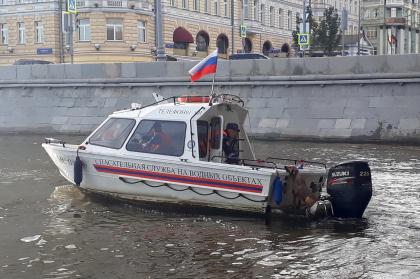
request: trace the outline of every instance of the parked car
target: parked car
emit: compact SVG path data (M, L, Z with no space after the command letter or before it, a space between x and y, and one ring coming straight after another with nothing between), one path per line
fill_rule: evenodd
M270 58L264 55L257 53L237 53L239 54L234 54L229 56L229 60L234 60L251 59L270 59Z
M14 62L13 65L27 65L44 64L54 64L54 63L50 61L40 60L25 59L21 59Z

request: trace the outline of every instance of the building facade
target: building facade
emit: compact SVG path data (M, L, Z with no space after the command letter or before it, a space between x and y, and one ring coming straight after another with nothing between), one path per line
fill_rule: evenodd
M74 28L71 41L65 30L64 14L66 3L52 0L0 0L0 65L10 64L19 59L38 59L51 61L57 63L70 63L72 52L74 63L154 61L156 44L154 4L154 0L77 0L77 19L74 15L72 21ZM228 55L240 51L270 55L280 51L276 56L288 57L292 52L292 31L296 29L296 14L303 11L303 0L162 0L162 9L163 45L166 54L204 57L217 47L221 58L227 59ZM355 33L357 29L355 22L357 1L349 0L321 0L310 3L321 17L326 6L334 5L339 9L346 8L350 10L348 35ZM240 25L246 25L246 38L240 38Z
M375 54L392 54L419 53L420 8L418 0L413 0L409 1L403 0L364 0L361 12L363 30L365 30L366 35L372 43L375 49Z

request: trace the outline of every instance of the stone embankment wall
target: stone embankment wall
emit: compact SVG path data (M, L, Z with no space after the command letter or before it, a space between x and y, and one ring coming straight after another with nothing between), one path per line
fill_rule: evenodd
M215 86L216 92L234 94L242 98L250 113L250 120L244 124L251 134L258 137L333 140L359 140L416 142L420 137L420 62L420 54L376 56L263 60L219 61ZM0 67L0 133L18 132L67 133L88 133L94 129L113 111L129 107L135 102L145 105L153 102L152 91L167 97L178 95L206 95L210 93L212 76L208 76L197 82L191 83L188 72L196 62L151 62L144 63L7 66Z

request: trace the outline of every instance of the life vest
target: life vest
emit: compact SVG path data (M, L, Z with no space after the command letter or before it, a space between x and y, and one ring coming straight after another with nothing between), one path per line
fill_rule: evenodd
M158 144L156 144L152 146L153 150L154 150L162 146L171 146L172 144L171 140L168 134L164 132L156 132L156 134L161 136L162 141Z
M104 133L103 138L104 140L108 140L108 141L116 139L121 133L121 131L117 130L108 130Z
M207 154L207 138L204 138L200 143L201 150L205 153Z

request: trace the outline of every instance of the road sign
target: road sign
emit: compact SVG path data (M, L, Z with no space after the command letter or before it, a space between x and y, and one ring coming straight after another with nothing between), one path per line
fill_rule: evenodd
M309 45L309 34L298 34L299 38L298 43L299 41L299 45Z
M76 5L76 0L67 0L67 12L71 13L75 13L77 12Z
M241 34L240 34L242 38L245 38L246 36L246 26L242 25L241 26Z
M242 38L242 46L245 46L246 42L245 38Z
M308 45L301 45L299 46L301 51L304 51L305 49L305 51L310 49L310 46Z

